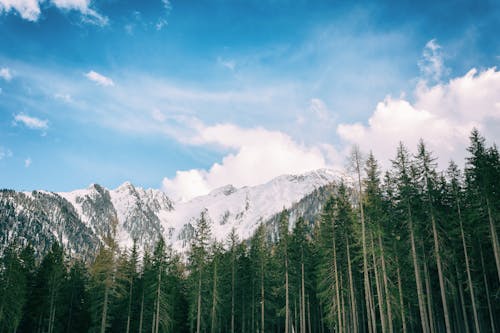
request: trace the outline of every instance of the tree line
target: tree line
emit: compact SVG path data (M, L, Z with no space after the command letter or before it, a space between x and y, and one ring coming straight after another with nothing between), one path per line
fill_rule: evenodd
M495 332L500 329L500 253L497 233L500 221L500 160L497 146L488 146L477 130L472 130L464 172L453 161L445 171L438 171L435 157L421 140L414 156L401 143L389 170L382 173L373 154L363 159L358 149L352 149L352 179L341 181L315 221L292 217L285 209L276 225L260 225L250 240L239 240L234 229L225 242L214 241L207 212L202 212L196 222L189 252L184 257L176 253L160 240L153 251L139 254L136 244L130 249L121 250L110 236L106 239L93 262L85 263L71 258L56 242L40 261L30 246L22 248L13 243L3 252L0 265L0 332L153 332L194 332L198 333L243 332L327 333L332 332L429 332Z

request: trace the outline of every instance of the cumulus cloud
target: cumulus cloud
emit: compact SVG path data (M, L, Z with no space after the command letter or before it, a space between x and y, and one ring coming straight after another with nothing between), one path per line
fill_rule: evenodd
M48 120L42 120L38 118L34 117L32 117L23 113L20 113L14 116L14 123L16 124L20 123L27 127L31 129L42 130L48 129Z
M88 79L94 82L99 85L104 86L113 86L114 84L113 80L103 75L92 70L85 74L85 75Z
M399 141L404 142L412 150L422 137L439 158L443 167L451 158L462 162L465 155L465 148L468 144L468 136L472 128L476 127L489 138L499 143L500 137L498 130L500 123L500 73L495 67L479 73L473 69L463 76L453 79L448 82L431 86L421 82L415 92L415 99L413 103L403 98L395 98L388 97L377 105L367 124L358 123L350 124L338 124L337 133L348 144L357 143L366 151L373 150L376 156L384 162L394 157L395 148Z
M10 81L12 79L12 75L9 68L0 68L0 78L4 79L6 81Z
M199 195L206 194L216 188L229 184L236 186L255 185L263 183L283 174L296 174L327 167L329 162L325 156L325 150L318 147L309 147L296 142L290 136L278 131L270 131L263 128L254 128L246 129L230 124L219 124L212 126L203 126L198 129L198 133L189 142L195 145L215 145L230 151L219 163L214 163L209 170L194 169L186 171L178 171L175 177L171 179L167 178L163 179L163 189L173 198L177 200L187 200Z
M51 0L51 3L59 9L68 11L73 10L80 12L82 14L82 18L84 22L100 25L106 25L108 22L108 18L98 13L98 12L91 8L91 4L90 0ZM4 12L7 13L11 11L15 11L24 19L30 21L35 22L39 19L41 12L40 4L45 1L41 0L0 0L0 13Z

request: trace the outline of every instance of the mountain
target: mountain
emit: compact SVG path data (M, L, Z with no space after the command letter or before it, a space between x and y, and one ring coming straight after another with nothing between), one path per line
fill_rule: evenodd
M8 190L0 190L0 250L15 239L24 244L30 242L38 253L44 253L53 241L60 241L72 254L85 258L92 258L100 243L107 237L113 234L121 247L131 247L135 238L141 248L151 249L161 235L176 251L185 252L194 232L194 226L202 211L206 211L212 227L212 235L219 241L224 241L233 227L241 239L249 239L260 223L266 223L270 232L274 230L279 213L285 208L290 212L291 227L298 216L304 216L311 221L319 212L325 200L335 189L335 184L339 178L333 170L322 169L300 175L283 175L261 185L239 188L229 185L214 190L209 194L197 197L187 202L174 202L163 192L159 190L138 188L127 182L115 189L109 190L94 183L86 189L57 193L43 191L19 192Z

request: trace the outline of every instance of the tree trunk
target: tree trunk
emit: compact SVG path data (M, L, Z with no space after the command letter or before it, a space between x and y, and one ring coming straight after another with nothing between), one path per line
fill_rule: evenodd
M385 295L386 304L387 312L387 316L389 328L389 333L393 333L393 325L391 299L389 290L388 279L386 268L385 259L384 249L381 236L379 232L378 239L378 241L381 252L381 264L382 268L383 280Z
M475 330L476 332L480 332L480 329L477 309L474 291L474 287L473 287L471 274L469 258L468 253L466 242L461 213L460 204L457 198L456 205L457 203L457 209L460 225L462 244L465 260L467 279L468 287L471 301L474 320Z
M131 277L130 281L129 294L128 311L127 320L126 333L129 333L130 331L131 313L132 300L133 282L133 277Z
M139 333L142 333L143 320L144 308L144 291L142 292L141 305L140 313L139 324Z
M396 256L397 276L399 299L401 315L403 333L407 333L406 320L405 312L404 308L405 308L404 304L402 286L401 278L400 273L400 269L399 265L398 256Z
M488 214L489 224L492 242L495 261L497 270L498 278L499 284L500 282L500 246L499 246L497 234L495 225L493 219L490 204L488 199L486 196L486 202Z
M386 333L386 321L384 309L384 305L381 285L377 267L376 257L375 252L373 239L373 235L370 235L372 258L372 259L374 270L375 280L377 295L380 319L382 332Z
M414 234L412 217L410 208L409 203L407 203L408 217L408 225L410 233L410 237L412 257L413 261L414 271L416 283L419 308L422 330L423 333L429 333L429 328L426 313L426 309L424 296L419 266L418 262L417 253L415 242L415 238Z
M234 248L233 250L232 258L231 273L231 333L234 333L235 325L235 263Z
M218 260L214 259L214 267L213 280L212 301L211 322L211 333L215 333L216 329L216 315L217 295L217 261Z
M464 319L464 325L466 333L470 333L468 318L466 309L465 305L465 301L463 289L462 282L460 279L460 277L457 265L455 265L457 282L459 293L461 306L463 321Z
M435 218L431 206L431 218L433 234L434 244L434 251L436 258L436 263L438 271L439 282L440 286L441 297L445 322L446 332L451 333L452 332L446 295L446 290L443 273L440 253L438 236L437 231Z
M430 327L430 332L432 333L436 332L434 317L432 291L431 283L427 263L427 259L424 252L424 258L423 262L424 274L426 291L427 301L428 315L428 319ZM422 246L423 248L423 243Z
M356 300L354 291L354 287L351 262L349 241L350 240L346 239L347 261L348 259L348 271L349 283L351 310L351 316L353 324L353 332L356 333L358 332L358 320L356 306Z
M340 291L339 280L337 263L336 252L336 248L335 233L333 236L333 264L335 283L335 300L337 316L337 328L338 332L342 333L342 323L341 312L340 295ZM334 221L332 221L333 225Z
M288 270L288 260L287 249L285 249L285 333L289 333L290 316L289 305L289 291Z
M305 312L306 314L305 305L305 278L304 251L302 247L301 252L301 321L301 333L306 333L306 317Z
M264 333L265 331L265 298L264 279L264 262L262 258L261 267L261 333Z
M156 296L157 297L156 304L156 309L155 328L155 333L158 333L159 331L160 308L161 290L161 279L162 271L161 264L158 270L158 282Z
M480 251L480 256L483 275L484 284L485 286L486 296L489 314L491 328L492 332L496 332L493 313L490 299L490 295L488 283L485 271L485 267L484 262L482 247L483 246L479 245Z
M102 311L100 333L105 333L106 328L107 314L108 301L109 293L109 288L106 282L104 293L103 309Z
M197 305L197 326L196 333L200 333L201 331L201 302L202 276L202 272L200 267L198 281L198 286Z

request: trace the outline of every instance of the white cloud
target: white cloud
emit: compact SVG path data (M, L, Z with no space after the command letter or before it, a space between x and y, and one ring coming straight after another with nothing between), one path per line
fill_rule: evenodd
M0 68L0 78L4 79L6 81L10 81L12 79L12 75L9 68Z
M85 75L88 79L94 82L99 85L104 86L113 86L114 84L113 80L107 77L92 70L85 74Z
M290 136L278 131L270 131L263 128L256 128L246 129L230 124L219 124L212 126L202 126L198 128L198 133L190 140L190 144L201 145L216 145L231 151L218 163L214 163L209 170L194 169L186 171L178 171L174 179L164 178L163 183L163 189L173 198L179 200L187 200L196 196L205 194L214 189L229 184L236 186L249 186L263 183L283 174L296 174L327 167L329 162L325 156L325 150L317 147L310 147L295 142Z
M29 158L25 159L24 164L26 168L29 168L31 166L32 162L31 158L27 157Z
M1 146L0 147L0 160L4 159L5 158L11 157L12 155L12 151L8 149Z
M428 41L424 48L421 59L418 63L421 73L424 79L433 82L439 82L442 78L442 77L448 73L448 70L444 64L443 58L440 46L435 39L431 39L433 40Z
M25 125L27 127L31 129L44 130L48 128L48 120L42 120L38 118L29 116L23 113L20 113L14 116L14 123L21 123Z
M107 25L109 20L107 17L100 14L95 9L91 8L91 0L51 0L51 3L61 10L66 11L79 11L82 15L82 22L103 26Z
M91 8L91 4L90 0L51 0L51 3L59 9L68 11L73 10L80 12L82 15L82 19L84 22L103 26L108 23L108 18L100 14L95 10ZM44 2L44 0L0 0L0 13L4 12L7 13L13 10L18 12L23 19L30 21L35 22L39 19L41 12L40 4Z
M0 14L3 12L7 13L13 10L19 13L22 18L29 21L37 21L40 15L40 11L39 0L0 0Z
M337 128L338 135L348 144L357 143L366 151L372 150L381 161L385 162L394 157L395 148L399 141L403 141L410 149L415 148L420 138L424 140L440 159L443 167L451 158L461 163L465 155L465 149L468 144L468 137L472 128L476 127L488 138L496 142L500 142L500 134L497 130L500 126L500 73L495 67L479 73L474 68L462 77L455 78L444 84L439 84L429 87L424 83L417 85L414 104L402 98L396 99L388 97L378 105L366 124L357 123L351 124L340 124Z

